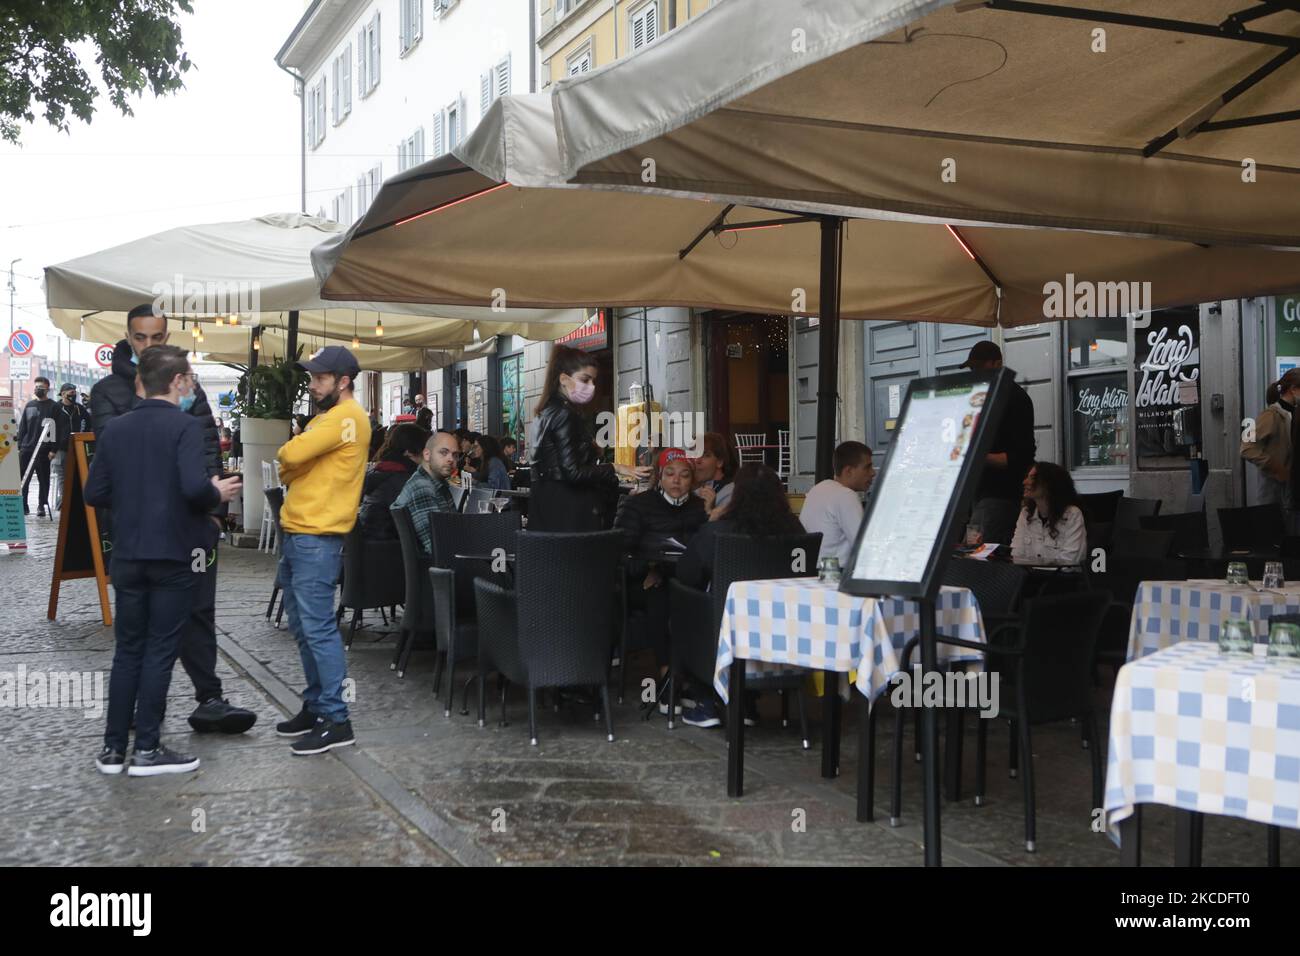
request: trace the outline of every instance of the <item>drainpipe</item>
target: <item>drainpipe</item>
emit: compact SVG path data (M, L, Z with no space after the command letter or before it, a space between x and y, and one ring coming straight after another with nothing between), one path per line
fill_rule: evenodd
M619 55L618 50L618 10L619 0L611 0L613 17L613 59L617 59Z
M301 212L307 214L306 193L306 137L305 114L306 105L305 94L305 81L301 75L284 66L277 60L277 66L293 78L295 82L295 95L300 99L300 196Z
M530 1L530 22L529 61L530 69L529 92L537 92L538 72L537 54L538 50L537 36L538 20L538 4Z

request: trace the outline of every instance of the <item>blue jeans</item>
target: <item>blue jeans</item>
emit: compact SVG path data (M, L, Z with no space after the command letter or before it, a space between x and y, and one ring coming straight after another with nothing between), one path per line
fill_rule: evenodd
M163 560L137 561L114 558L110 565L115 594L115 648L109 684L109 698L105 744L115 751L125 753L132 714L136 719L135 750L143 751L157 748L173 666L178 653L181 633L189 618L199 577L188 562Z
M336 622L334 597L341 570L343 536L284 533L281 542L281 557L278 572L284 595L284 606L290 629L298 643L307 686L302 695L307 708L318 716L335 723L348 721L348 710L342 698L342 687L346 674L346 659L342 637Z

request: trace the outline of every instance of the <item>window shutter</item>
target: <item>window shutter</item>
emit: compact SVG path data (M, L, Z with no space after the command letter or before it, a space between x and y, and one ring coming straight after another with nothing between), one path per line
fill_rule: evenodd
M444 134L445 114L445 110L441 110L433 115L433 153L435 157L440 157L446 152Z
M357 43L358 85L359 92L364 95L369 92L368 73L368 48L367 31L364 27L358 32Z
M358 216L363 214L368 206L367 195L367 178L364 176L358 178L356 186Z
M633 17L632 26L632 49L638 49L645 43L645 19L642 14L638 14Z
M426 161L424 134L424 130L422 126L416 130L414 141L414 156L413 165L419 165Z
M380 14L378 10L373 17L371 39L372 43L370 60L371 78L371 89L377 87L381 78L381 49Z
M657 18L658 6L657 2L653 2L646 8L645 17L646 28L645 42L649 43L657 38Z
M315 130L315 92L314 88L309 88L304 91L305 102L304 106L306 119L306 136L307 146L312 148L316 145Z
M331 121L333 125L337 125L341 117L340 108L340 84L339 80L340 66L340 60L336 57L332 64L332 71L333 87L331 95Z
M351 78L351 69L352 47L348 44L341 59L340 77L342 110L345 117L350 114L352 85Z
M481 116L485 116L494 97L493 92L494 89L492 72L491 70L481 75L480 92L480 96Z
M496 69L497 74L496 77L497 82L496 95L497 97L508 95L510 91L511 75L511 59L509 53L506 58L499 63Z
M326 125L326 80L323 76L320 81L318 93L317 106L318 117L317 120L317 143L322 142L325 137Z
M418 41L422 36L422 9L423 5L422 0L409 0L412 6L413 28L413 39Z
M457 132L455 145L459 145L466 138L467 120L466 101L462 94L458 99L457 118Z

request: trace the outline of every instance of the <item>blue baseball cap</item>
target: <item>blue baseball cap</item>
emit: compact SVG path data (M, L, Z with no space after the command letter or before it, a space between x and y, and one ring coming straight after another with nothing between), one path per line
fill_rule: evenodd
M354 355L344 346L327 346L314 353L309 359L299 362L299 366L312 373L332 373L338 375L349 375L354 381L361 369Z

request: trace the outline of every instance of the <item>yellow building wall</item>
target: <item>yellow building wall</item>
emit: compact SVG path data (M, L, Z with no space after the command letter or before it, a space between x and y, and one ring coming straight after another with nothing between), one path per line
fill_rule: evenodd
M594 37L593 52L593 69L604 65L615 59L615 27L617 27L617 56L622 57L631 50L631 24L629 14L632 9L639 6L639 0L617 0L617 14L611 0L601 0L604 11L591 27L553 53L549 61L549 82L554 83L566 75L568 58L583 47L589 38ZM676 2L676 23L678 28L720 0L656 0L659 6L659 20L661 35L668 31L670 3Z

